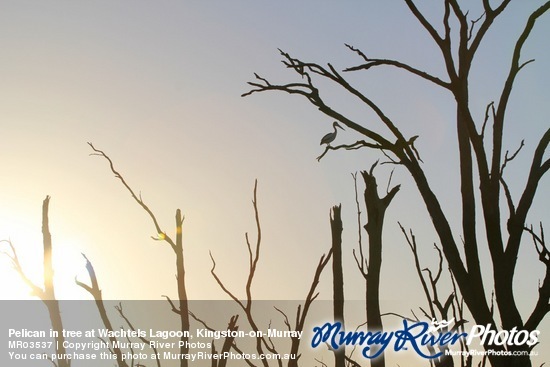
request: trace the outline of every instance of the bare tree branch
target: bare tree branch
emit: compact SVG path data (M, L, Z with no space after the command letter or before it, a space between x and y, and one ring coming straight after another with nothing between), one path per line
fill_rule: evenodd
M493 120L494 120L496 111L495 113L494 101L493 101L487 105L485 115L484 122L482 126L481 132L480 136L481 135L482 140L484 139L486 127L489 119L489 111L491 111Z
M414 75L418 76L446 89L450 89L450 83L444 81L439 78L432 75L426 72L420 70L400 61L388 59L370 59L365 56L360 50L350 45L346 44L346 47L360 55L364 59L366 63L357 66L345 68L343 72L347 72L363 70L368 70L373 67L380 66L393 66L397 68L405 70Z
M114 164L110 157L108 156L102 151L94 147L92 143L88 142L88 144L92 149L95 152L90 155L94 155L102 157L108 161L111 171L121 182L131 195L134 200L145 210L153 222L158 237L152 239L162 240L166 241L170 245L175 252L176 250L176 246L174 242L161 228L156 217L149 207L145 204L141 198L141 194L138 196L128 184L121 174L115 169Z
M75 277L75 283L90 293L94 299L102 321L108 331L112 331L114 330L111 322L107 314L102 297L102 292L99 286L94 267L87 257L83 253L82 255L86 261L86 269L92 285L90 286L81 282ZM122 359L122 352L118 346L113 348L113 352L116 356L116 361L119 367L128 367L128 364ZM115 336L109 336L110 345L115 346L117 340Z
M43 289L35 284L27 276L19 260L17 252L11 241L12 240L0 240L0 243L7 243L11 251L12 252L3 251L1 252L5 255L11 260L12 266L19 276L23 281L31 290L31 294L41 299L45 299L45 293Z
M520 65L520 60L522 49L526 41L534 27L537 19L550 9L550 0L532 13L528 20L526 25L515 46L510 69L502 91L496 112L493 130L493 151L492 168L491 173L496 178L501 167L500 163L502 146L502 138L504 126L504 116L507 109L508 103L516 77L521 69L526 64ZM506 1L502 4L509 2L510 1Z
M364 255L362 243L362 235L361 214L361 210L358 198L357 177L357 173L352 174L354 182L354 187L355 199L357 211L358 238L358 242L359 258L357 257L355 249L353 249L353 255L359 270L364 278L366 278L368 271L368 262Z
M183 247L182 226L184 219L180 209L176 209L175 222L176 226L175 231L175 241L164 231L161 228L156 217L149 207L142 201L141 194L137 196L134 191L127 183L123 176L116 170L110 157L100 150L95 148L92 143L88 143L94 153L90 154L102 157L108 161L111 172L120 180L123 185L131 195L134 200L138 203L151 219L157 232L157 238L153 237L156 240L162 240L169 244L175 255L176 259L176 281L177 287L179 308L173 307L173 310L178 310L180 321L182 331L189 331L188 299L185 278L185 269ZM189 352L188 341L188 337L185 332L180 339L180 354L186 354ZM188 359L181 359L180 363L180 367L188 367Z
M526 217L532 204L540 181L544 175L550 168L550 159L543 160L550 141L550 129L548 129L541 139L535 151L525 187L515 211L508 221L508 230L510 234L506 248L506 257L507 265L513 265L515 264L521 241L521 237L524 230Z
M247 232L245 236L249 257L249 271L245 287L246 299L244 302L237 297L227 288L223 282L215 272L216 263L212 254L210 253L212 264L211 273L214 278L222 290L232 299L238 304L245 314L246 319L253 331L258 332L259 330L252 312L253 299L251 290L253 281L260 255L262 235L257 200L257 179L254 186L253 199L254 216L256 225L257 235L255 246L253 250ZM264 354L264 347L272 353L277 353L263 336L256 337L256 351L260 354ZM269 366L265 359L261 361L264 367Z
M540 233L538 234L533 230L532 226L528 228L526 227L523 229L531 235L536 250L539 255L539 260L545 265L546 270L544 279L539 287L539 296L536 304L528 319L525 324L525 329L530 331L536 329L542 320L550 310L550 252L547 247L545 242L544 229L542 223L540 223Z
M134 331L136 330L132 323L130 321L126 316L124 313L123 309L122 304L120 301L119 304L115 306L115 308L119 314L121 318L123 318L126 323L131 330ZM149 340L145 338L140 336L141 337L138 337L142 342L151 347L155 354L158 354L158 350L155 346L151 346L151 344ZM157 367L161 367L161 361L160 359L156 359L156 361Z
M21 265L15 248L9 239L1 241L7 243L12 253L4 252L10 259L14 268L22 279L31 290L33 295L39 298L47 308L52 328L56 333L55 339L56 341L56 353L63 356L66 352L64 344L63 324L58 300L55 295L54 272L52 261L53 248L51 235L49 227L49 206L50 196L46 196L42 204L42 231L43 253L43 288L36 285L25 273ZM60 367L70 367L72 360L60 359L56 362L50 359L51 363Z
M229 348L231 348L239 354L244 354L243 350L239 348L234 337L229 337L225 339L224 344L221 351L229 351ZM196 321L202 325L210 331L215 331L220 329L218 328L214 328L209 325L202 319L195 315L193 312L189 311L190 316ZM234 331L238 330L237 322L239 315L234 315L230 317L227 329ZM255 367L256 365L252 363L249 359L242 359L251 367ZM220 365L216 367L221 367Z
M426 298L428 302L428 306L430 309L430 314L435 316L435 311L433 307L433 301L427 284L422 273L422 269L420 265L417 248L416 238L411 229L409 235L404 227L398 221L398 224L413 254L416 271L419 278Z
M318 162L319 161L326 155L329 150L337 150L341 149L350 150L355 150L366 147L371 148L379 149L382 150L384 149L381 145L377 144L369 143L363 140L361 140L351 144L347 145L345 144L336 146L326 145L324 152L319 156L316 158Z

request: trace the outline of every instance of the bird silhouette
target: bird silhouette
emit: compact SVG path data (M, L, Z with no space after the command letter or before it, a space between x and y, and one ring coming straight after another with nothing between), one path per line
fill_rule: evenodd
M328 145L333 141L334 141L337 135L337 127L338 127L343 130L345 129L337 123L339 122L334 121L333 125L334 131L325 135L321 140L320 145L326 144Z

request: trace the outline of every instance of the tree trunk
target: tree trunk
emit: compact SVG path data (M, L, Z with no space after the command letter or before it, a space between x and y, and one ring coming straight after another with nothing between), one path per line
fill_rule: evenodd
M332 207L332 214L330 219L331 223L333 262L333 299L334 321L342 323L342 329L345 330L344 313L344 291L343 287L344 283L343 277L342 256L342 236L343 226L341 218L341 205ZM334 351L335 355L335 367L345 367L345 347L341 346L338 350Z
M47 307L53 330L56 332L56 343L57 347L56 353L62 355L66 354L64 343L63 327L58 300L55 297L55 290L53 280L54 272L52 262L52 243L51 234L49 230L49 221L48 217L49 201L50 197L48 196L43 200L42 213L42 225L44 258L43 262L44 266L44 292L42 297L42 300ZM72 361L68 359L58 359L57 363L59 367L70 367Z
M188 337L184 334L188 332L190 327L188 307L188 301L186 292L185 275L182 235L182 216L181 211L177 208L176 215L176 244L175 248L176 258L177 282L178 289L181 329L184 333L180 340L181 341L180 352L182 354L189 354ZM188 359L182 359L180 365L182 367L188 367Z
M373 332L381 331L383 327L380 309L380 277L382 262L382 235L385 212L391 201L399 189L399 185L395 187L382 199L378 196L376 179L373 174L376 164L371 167L370 172L362 171L361 173L366 186L364 194L365 203L367 211L367 223L364 227L369 236L368 269L366 276L366 303L367 325L368 331ZM382 353L376 358L371 360L371 366L376 367L385 367L385 362L384 353ZM373 349L372 353L376 353L377 349Z

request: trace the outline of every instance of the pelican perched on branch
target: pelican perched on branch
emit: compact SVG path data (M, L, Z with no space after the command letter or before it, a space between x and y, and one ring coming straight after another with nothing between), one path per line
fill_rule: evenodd
M325 135L321 140L320 145L321 145L325 144L330 145L331 142L334 141L337 135L337 127L338 127L343 130L345 129L337 123L339 122L334 121L333 125L334 131Z

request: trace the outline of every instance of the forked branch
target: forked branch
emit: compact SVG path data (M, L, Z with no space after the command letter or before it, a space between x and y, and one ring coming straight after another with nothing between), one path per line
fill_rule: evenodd
M145 203L141 198L141 194L137 195L129 185L121 174L116 170L113 162L109 156L101 150L95 148L92 143L88 142L88 144L92 149L94 153L91 153L90 155L102 157L108 161L111 172L115 175L116 178L120 180L123 185L131 195L134 200L145 210L151 219L154 225L158 237L152 237L153 239L166 241L170 245L175 252L176 250L176 245L169 235L164 231L162 230L156 217L152 211Z
M534 230L533 227L526 227L523 229L531 235L536 250L539 255L539 260L546 266L545 276L542 282L539 286L539 295L537 303L525 325L525 329L530 331L536 329L542 320L550 310L550 252L548 249L545 241L544 230L542 223L540 223L540 227L538 235Z
M317 157L317 161L319 161L327 154L329 150L338 150L342 149L347 150L356 150L367 147L367 148L371 148L383 150L385 149L379 144L373 143L369 143L364 140L360 140L352 144L344 144L336 146L326 145L324 152L319 156Z
M438 77L432 75L424 71L420 70L405 63L396 60L388 59L375 59L369 58L360 50L350 45L346 44L347 48L356 53L366 62L356 66L345 68L343 72L347 72L363 70L368 70L374 67L381 66L392 66L397 68L402 69L414 75L418 76L435 84L446 89L450 89L451 86L449 82L444 81Z
M252 295L252 285L260 255L262 235L258 208L257 201L257 179L254 186L253 201L254 214L257 232L257 236L255 246L252 245L249 239L248 233L245 234L246 243L249 256L249 270L247 280L245 287L246 300L244 302L237 297L234 293L227 288L216 272L216 261L210 252L212 263L211 273L217 283L224 292L239 305L243 311L248 322L253 331L257 332L257 335L261 335L252 311L253 300ZM260 354L264 354L264 347L272 353L276 352L270 343L265 337L260 336L256 338L256 351ZM261 360L264 367L268 366L267 360Z
M10 248L11 252L4 252L10 259L14 268L22 279L29 287L34 295L40 299L47 308L52 328L58 334L55 337L57 347L56 351L58 355L64 355L66 351L64 342L65 338L63 332L64 329L58 300L55 295L54 272L52 259L53 251L52 240L49 225L49 206L50 196L46 196L42 205L42 220L43 254L43 289L31 281L25 273L19 259L15 248L9 240L0 241L7 243ZM50 358L48 358L52 364L58 367L70 367L72 361L63 358L57 359L57 362Z
M113 330L112 324L107 314L102 297L102 294L93 265L83 253L82 255L86 261L86 269L90 279L91 286L81 282L75 277L75 283L82 288L91 294L95 301L99 313L103 323L105 325L106 329L112 332ZM119 367L128 367L128 364L122 359L122 352L117 343L117 338L114 336L109 336L110 344L112 347L112 353L116 355L116 361Z

